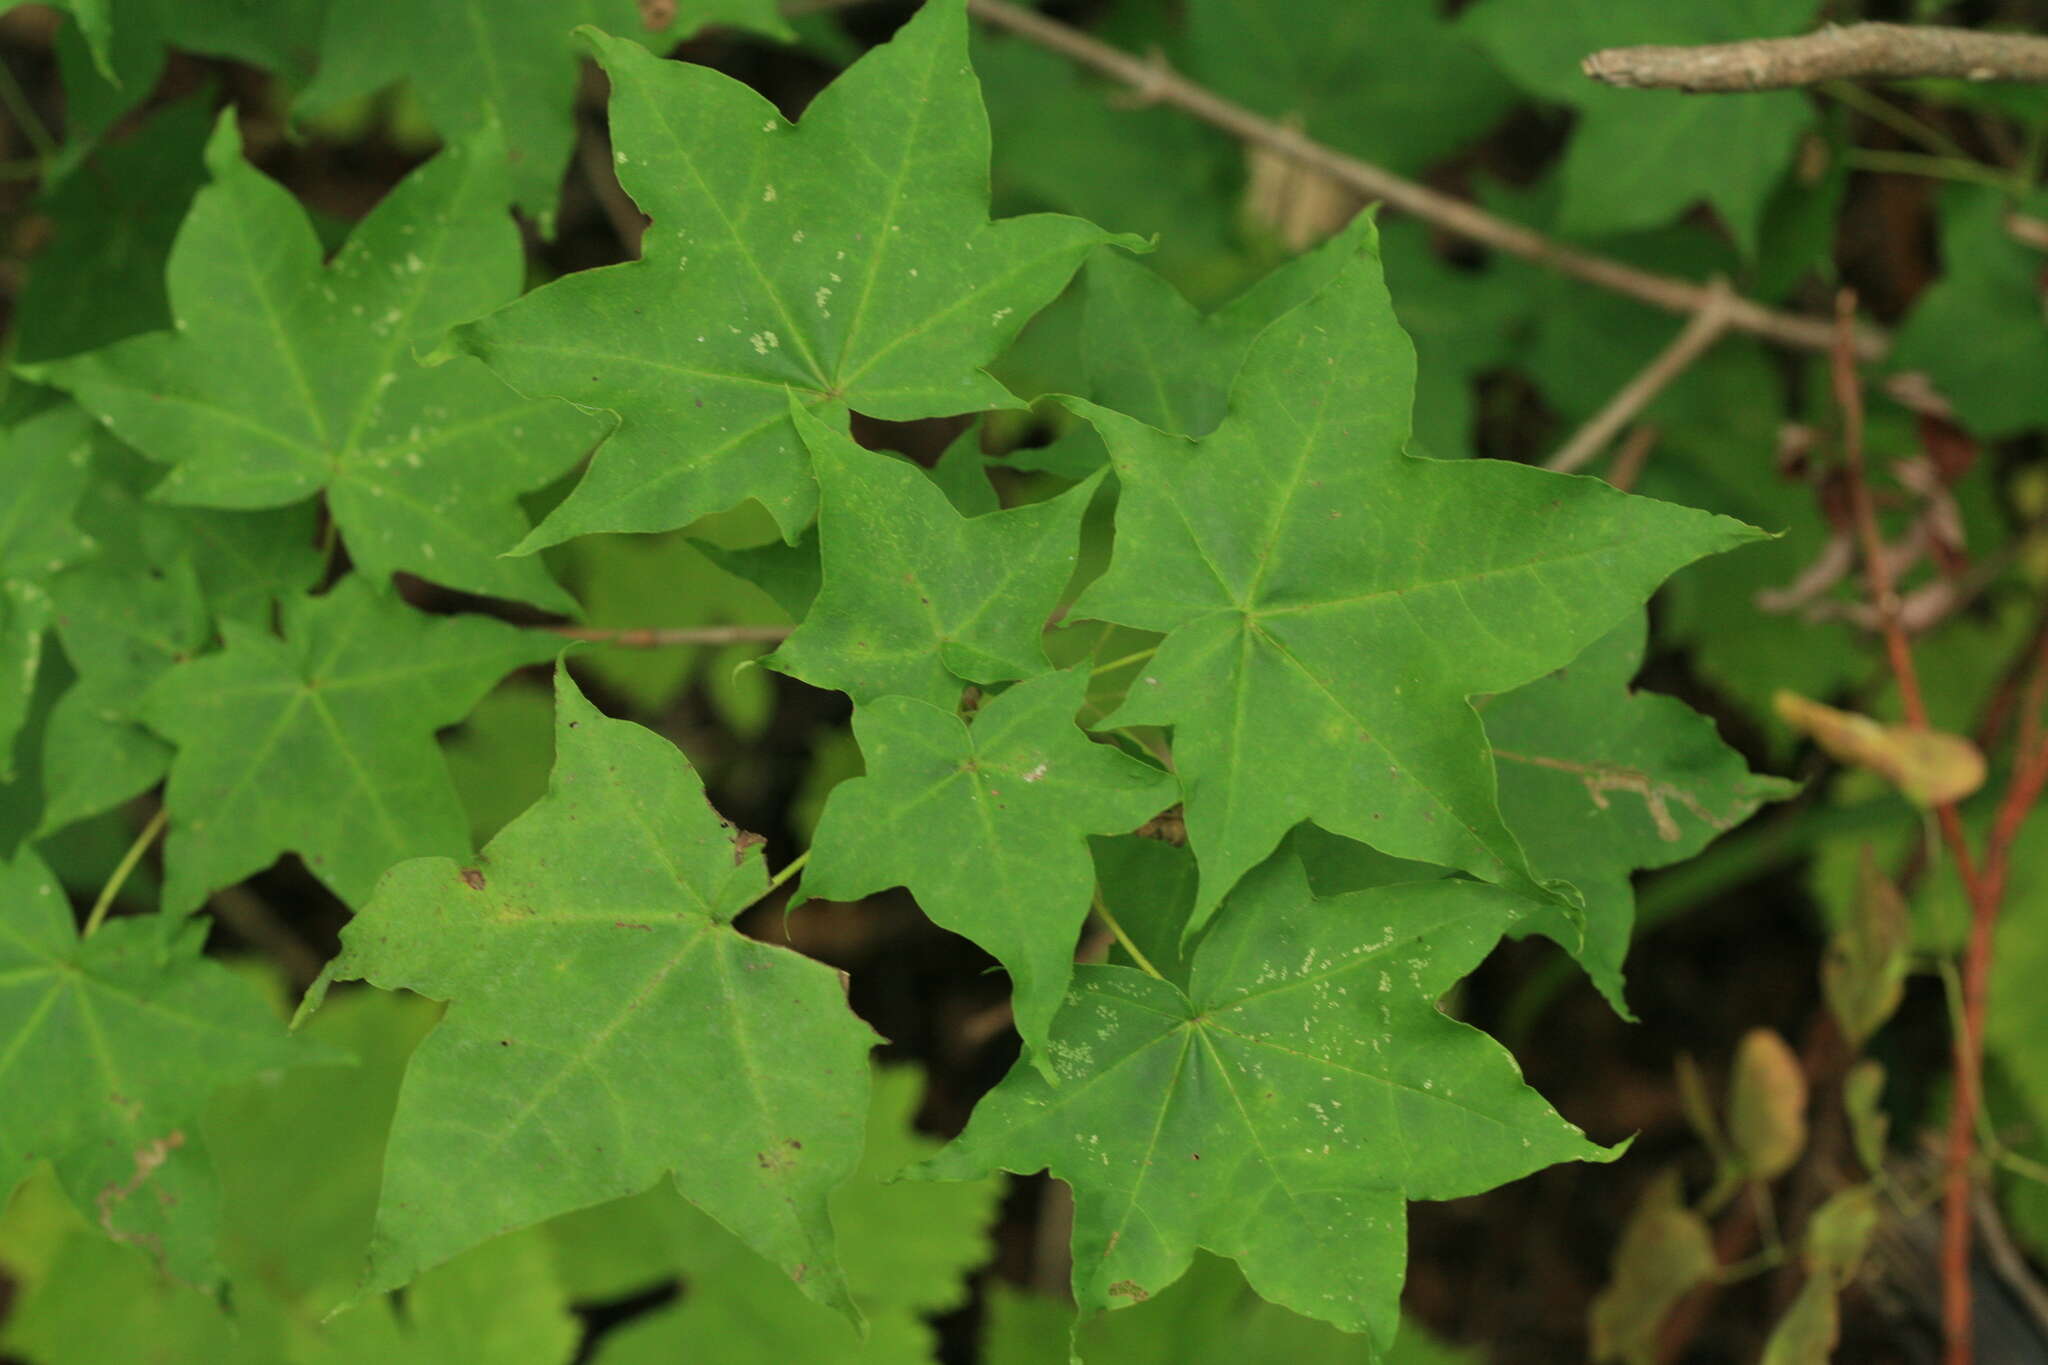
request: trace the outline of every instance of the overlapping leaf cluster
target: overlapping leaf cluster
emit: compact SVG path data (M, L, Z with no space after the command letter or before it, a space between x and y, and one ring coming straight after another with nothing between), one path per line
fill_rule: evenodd
M1567 414L1615 352L1521 301L1510 266L1464 273L1367 215L1215 308L1231 280L1198 264L1236 233L1057 165L996 159L1000 198L1100 214L991 217L990 124L1013 127L1032 59L990 43L987 112L960 0L933 0L792 118L739 81L655 50L708 21L787 34L771 4L416 4L397 33L374 5L286 6L204 43L150 7L76 3L76 33L109 111L172 42L310 75L303 110L407 79L446 142L326 254L307 210L248 160L233 117L159 116L166 214L127 268L145 282L115 315L25 308L22 394L0 455L0 1026L0 1077L57 1099L0 1116L0 1181L46 1161L84 1219L188 1281L267 1285L240 1338L174 1295L144 1296L170 1339L294 1360L443 1358L459 1338L481 1359L568 1358L569 1306L684 1276L690 1296L607 1341L598 1359L627 1362L743 1340L718 1358L929 1359L921 1315L957 1303L997 1171L1052 1171L1075 1195L1073 1292L1085 1316L1152 1300L1215 1251L1267 1300L1388 1347L1398 1326L1408 1200L1454 1198L1604 1151L1527 1086L1506 1050L1438 1005L1504 934L1548 934L1623 1008L1631 871L1681 859L1776 795L1681 705L1627 690L1643 653L1643 603L1675 570L1757 538L1722 498L1658 500L1469 453L1471 376L1505 362L1513 335ZM1182 55L1234 95L1408 170L1434 162L1555 81L1518 0L1486 0L1453 26L1420 1L1352 11L1197 0ZM184 917L290 854L352 913L320 985L357 980L446 1003L444 1013L339 1039L379 1061L349 1139L345 1264L303 1265L250 1186L217 1199L201 1139L300 1195L305 1172L270 1172L248 1133L339 1085L290 1037ZM568 671L651 715L695 666L570 660L547 697L533 671L562 649L537 615L649 627L791 620L765 669L848 697L862 772L830 788L802 856L729 826L669 740L598 710ZM1025 1054L943 1152L908 1144L902 1081L871 1120L868 1030L828 968L739 927L803 859L800 897L845 902L897 887L1006 971ZM638 259L523 289L517 206L545 224L574 136L572 23L610 81L610 161L649 225ZM1589 234L1658 230L1701 197L1753 248L1803 122L1775 104L1760 112L1746 179L1715 170L1655 203L1575 176L1503 209ZM167 829L158 915L73 925L38 853L53 835L98 828L159 785ZM987 412L997 434L1050 389L1057 441L1009 456L998 497L973 430L931 471L854 441L851 414L897 421ZM82 1322L69 1285L116 1283L124 1265L72 1226L31 1269L20 1340L61 1357ZM1232 156L1150 110L1130 116L1227 180ZM1586 103L1582 138L1671 137ZM871 1132L900 1166L962 1190L878 1186ZM754 671L718 695L734 728L764 703ZM1394 118L1430 90L1457 89L1457 120ZM73 179L50 206L85 223L105 207ZM1075 965L1091 916L1118 941L1110 960ZM361 1297L359 1311L315 1332L302 1309ZM1167 231L1155 271L1125 227ZM884 1219L920 1224L932 1242L892 1246ZM826 1310L872 1322L864 1348ZM487 1324L494 1291L526 1315Z

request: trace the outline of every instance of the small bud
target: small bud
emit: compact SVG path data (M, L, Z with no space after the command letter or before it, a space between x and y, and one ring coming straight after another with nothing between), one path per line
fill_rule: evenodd
M1808 1097L1806 1079L1796 1055L1776 1032L1762 1028L1751 1030L1739 1045L1731 1078L1728 1109L1731 1140L1743 1169L1752 1180L1770 1182L1792 1166L1806 1146L1807 1132L1805 1113Z
M1880 1207L1875 1186L1866 1183L1835 1193L1811 1216L1805 1233L1804 1260L1809 1274L1827 1281L1834 1289L1844 1288L1855 1276L1879 1223Z
M1854 1066L1844 1079L1844 1108L1858 1157L1868 1173L1875 1175L1883 1168L1889 1121L1881 1106L1885 1080L1884 1068L1874 1060L1865 1059Z
M1774 696L1774 710L1784 722L1810 737L1834 758L1874 771L1897 787L1909 800L1924 808L1955 802L1978 790L1987 771L1981 752L1968 739L1944 732L1884 724L1857 713L1839 710L1780 689Z
M1902 996L1908 961L1910 930L1908 911L1900 892L1876 865L1871 849L1863 848L1857 891L1848 920L1830 941L1822 972L1823 993L1847 1041L1859 1049L1895 1011Z

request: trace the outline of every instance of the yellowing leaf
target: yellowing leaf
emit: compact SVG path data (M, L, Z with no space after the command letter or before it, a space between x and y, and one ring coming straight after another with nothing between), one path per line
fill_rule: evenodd
M1885 724L1856 713L1840 710L1780 689L1773 698L1774 708L1783 721L1812 738L1820 747L1838 760L1870 769L1889 781L1918 806L1929 807L1956 802L1978 790L1987 772L1982 754L1968 738L1939 731Z
M1728 1135L1747 1176L1758 1181L1770 1181L1788 1170L1806 1147L1808 1085L1797 1056L1776 1032L1760 1028L1749 1031L1739 1044L1731 1076L1728 1109Z

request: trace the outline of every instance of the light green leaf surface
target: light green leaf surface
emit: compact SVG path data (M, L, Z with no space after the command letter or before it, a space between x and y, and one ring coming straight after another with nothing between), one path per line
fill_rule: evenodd
M1190 443L1098 406L1076 405L1103 434L1122 488L1112 566L1077 601L1072 614L1170 634L1107 725L1171 724L1191 846L1203 864L1198 918L1302 818L1400 857L1449 866L1543 895L1498 811L1490 755L1468 696L1517 687L1566 662L1637 605L1676 567L1756 537L1740 523L1619 493L1604 483L1491 461L1432 461L1403 455L1414 353L1395 323L1374 258L1361 256L1323 292L1263 332L1236 379L1228 418L1207 438Z
M604 429L601 420L556 402L520 398L467 357L428 369L413 358L450 326L515 297L524 268L517 230L504 208L504 170L492 130L450 147L405 180L359 224L328 266L304 211L285 189L244 161L234 123L224 118L206 150L213 183L196 198L171 256L168 277L175 330L136 337L83 356L28 368L36 378L69 390L125 440L174 469L151 496L188 505L245 509L285 506L323 492L357 567L377 577L402 569L450 586L566 610L572 606L538 561L501 557L528 527L515 495L550 482L587 451Z
M1817 0L1738 0L1734 3L1676 5L1657 0L1486 0L1466 11L1460 24L1509 76L1535 97L1570 105L1579 113L1560 173L1563 193L1561 232L1582 237L1660 226L1703 199L1718 211L1747 256L1755 249L1765 206L1815 116L1806 95L1792 90L1699 97L1676 92L1615 89L1583 75L1580 60L1598 49L1637 44L1700 44L1789 35L1808 26L1818 8Z
M833 970L737 933L729 921L768 889L759 847L717 817L686 760L656 734L598 714L557 668L556 766L549 795L506 828L469 868L444 858L417 859L395 868L343 936L344 950L322 980L361 979L451 1002L444 1019L412 1057L392 1129L367 1288L387 1289L479 1242L563 1212L643 1190L668 1172L686 1197L783 1269L817 1302L853 1312L836 1256L825 1198L858 1164L868 1094L867 1051L875 1037L850 1011Z
M212 635L212 624L189 561L162 577L92 563L60 576L52 586L55 626L79 681L55 703L45 734L43 831L48 832L109 809L154 785L168 769L172 748L140 723L139 704L145 689L177 663L199 652Z
M1088 687L1086 673L1075 669L1019 683L981 706L970 726L949 711L910 697L886 697L856 710L853 723L868 773L834 788L816 830L802 888L806 896L847 902L894 885L905 885L934 922L973 939L1000 960L1011 976L1016 1026L1041 1055L1069 978L1076 941L1090 905L1095 876L1085 836L1119 834L1135 828L1173 802L1177 790L1170 774L1086 737L1073 721Z
M1082 339L1091 400L1164 431L1194 437L1208 435L1226 415L1232 382L1258 335L1284 314L1316 295L1362 251L1372 251L1375 229L1371 216L1363 214L1323 245L1276 269L1214 312L1202 313L1147 264L1115 253L1097 253L1085 270L1086 300Z
M151 688L142 702L145 722L178 744L165 799L170 815L164 909L176 915L197 907L213 890L240 881L290 850L350 906L360 906L386 868L407 857L468 852L467 821L434 742L435 730L457 723L506 672L556 654L560 639L479 617L437 618L419 614L352 574L324 596L285 603L282 640L232 621L224 626L225 649L175 667Z
M784 393L842 426L845 407L893 421L1019 405L983 370L1107 235L1081 220L1042 216L988 222L988 129L967 57L962 0L933 0L886 44L867 53L813 101L800 124L791 124L759 93L707 68L655 59L635 44L594 34L588 38L611 78L616 171L627 192L653 218L640 261L572 275L457 333L457 340L524 393L553 395L616 414L620 422L577 488L527 542L529 549L593 531L662 531L755 498L793 541L814 512L816 493Z
M1096 487L1093 479L1047 502L973 517L962 516L932 479L910 463L868 452L792 403L791 416L811 452L821 501L819 532L823 584L798 628L764 663L816 686L837 688L863 704L885 696L912 696L949 711L958 705L963 682L991 683L1032 676L1051 670L1042 641L1044 627L1075 569L1082 516Z
M208 1365L281 1365L280 1325L266 1305L244 1306L232 1320L208 1293L165 1275L131 1247L111 1242L65 1196L45 1166L19 1188L0 1214L0 1271L10 1282L10 1309L0 1320L0 1352L31 1365L126 1365L147 1361L204 1362Z
M1626 1015L1621 974L1635 919L1631 872L1681 862L1748 818L1763 802L1792 795L1795 784L1751 773L1739 754L1720 741L1713 723L1674 698L1630 690L1645 647L1647 620L1636 614L1557 672L1486 703L1481 713L1499 772L1501 810L1539 875L1568 880L1586 900L1583 933L1554 906L1538 910L1529 924L1574 952L1611 1005Z
M446 137L466 136L494 123L505 130L504 156L512 169L507 201L514 200L550 232L561 183L576 140L577 51L572 30L585 22L665 51L707 24L734 25L777 38L790 35L774 0L678 0L665 7L620 0L408 0L398 7L339 3L328 5L320 40L321 63L316 79L299 100L301 110L317 112L404 78L410 81L431 125Z
M1459 880L1405 885L1315 902L1297 860L1282 856L1245 881L1196 951L1188 990L1123 967L1080 967L1049 1047L1057 1087L1023 1061L980 1104L962 1137L913 1173L935 1179L1048 1169L1075 1190L1073 1294L1083 1316L1144 1301L1182 1276L1199 1246L1232 1258L1265 1299L1389 1345L1395 1332L1405 1262L1405 1201L1474 1194L1555 1162L1603 1154L1523 1083L1511 1058L1488 1037L1439 1013L1436 1000L1488 952L1524 904L1502 890Z
M149 494L168 474L102 430L94 433L91 480L77 515L78 524L101 547L94 566L138 578L193 573L211 617L266 627L273 621L276 602L311 590L324 573L327 558L318 547L318 508L310 502L262 511L226 511L169 505L150 499Z
M1381 1351L1367 1338L1344 1333L1261 1300L1230 1261L1199 1252L1186 1275L1145 1303L1089 1322L1074 1336L1071 1307L1053 1298L1028 1294L999 1282L992 1285L984 1328L984 1365L1067 1365L1072 1352L1091 1365L1234 1365L1270 1361L1302 1365L1479 1365L1479 1357L1439 1344L1414 1322L1404 1322L1392 1349Z
M797 1289L745 1246L666 1189L554 1221L547 1232L582 1298L604 1300L644 1291L677 1275L684 1281L682 1302L656 1310L606 1336L595 1359L598 1365L702 1359L725 1365L922 1365L935 1359L937 1335L919 1315L950 1311L968 1300L967 1273L986 1261L992 1249L986 1230L1003 1188L996 1178L959 1185L892 1181L902 1166L933 1153L940 1145L911 1128L923 1087L921 1073L905 1067L878 1070L865 1150L858 1172L831 1197L833 1219L844 1245L848 1279L870 1326L863 1343L841 1318L804 1299Z
M28 714L41 663L45 632L54 611L48 584L58 573L93 554L98 546L72 520L89 480L90 436L80 413L67 406L55 408L0 434L0 781L13 777L12 745Z
M572 1310L550 1248L538 1232L496 1239L423 1274L409 1287L401 1309L391 1297L376 1299L334 1319L319 1334L305 1333L290 1356L290 1365L530 1365L567 1365L576 1358L585 1325Z
M214 1251L219 1190L198 1122L209 1097L222 1086L311 1057L309 1049L295 1045L259 996L218 964L200 957L206 928L193 923L169 940L148 920L117 917L81 939L68 901L35 855L24 853L0 870L0 1049L0 1093L29 1100L0 1106L0 1190L11 1191L37 1159L51 1160L67 1193L106 1236L143 1252L164 1271L191 1284L212 1284L220 1278Z

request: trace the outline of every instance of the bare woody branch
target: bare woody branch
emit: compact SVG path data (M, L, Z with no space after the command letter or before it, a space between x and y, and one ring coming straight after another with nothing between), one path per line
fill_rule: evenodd
M1838 79L1888 80L1939 77L1981 82L2048 82L2048 37L1928 26L1862 23L1791 37L1698 46L1634 46L1597 51L1582 60L1585 75L1612 86L1703 93L1732 93L1795 88Z
M1340 152L1220 96L1172 71L1162 60L1137 58L1063 23L1008 0L967 0L969 11L985 23L1012 33L1130 87L1141 101L1170 106L1259 147L1310 168L1449 233L1672 313L1694 315L1709 307L1711 291L1707 285L1646 270L1567 245L1459 199ZM1831 354L1836 343L1835 326L1829 320L1777 310L1738 294L1727 301L1726 327L1793 349ZM1950 412L1946 401L1915 371L1888 376L1885 391L1909 410L1944 416ZM1862 323L1852 332L1855 357L1866 363L1884 360L1892 340L1883 330ZM810 13L853 6L864 0L785 0L784 13Z
M1732 296L1725 281L1717 277L1708 287L1709 299L1662 352L1624 386L1595 416L1584 424L1544 465L1556 472L1574 472L1593 460L1625 426L1635 419L1669 384L1693 364L1727 330Z
M1458 199L1339 152L1185 79L1157 60L1145 61L1009 0L967 0L973 15L1129 86L1147 100L1182 110L1249 143L1310 167L1373 198L1455 234L1671 312L1693 315L1708 306L1710 291L1705 285L1652 272L1566 245ZM1830 321L1778 311L1740 296L1729 302L1728 326L1789 347L1827 353L1835 342ZM1864 327L1855 334L1858 359L1880 360L1889 348L1888 337Z

